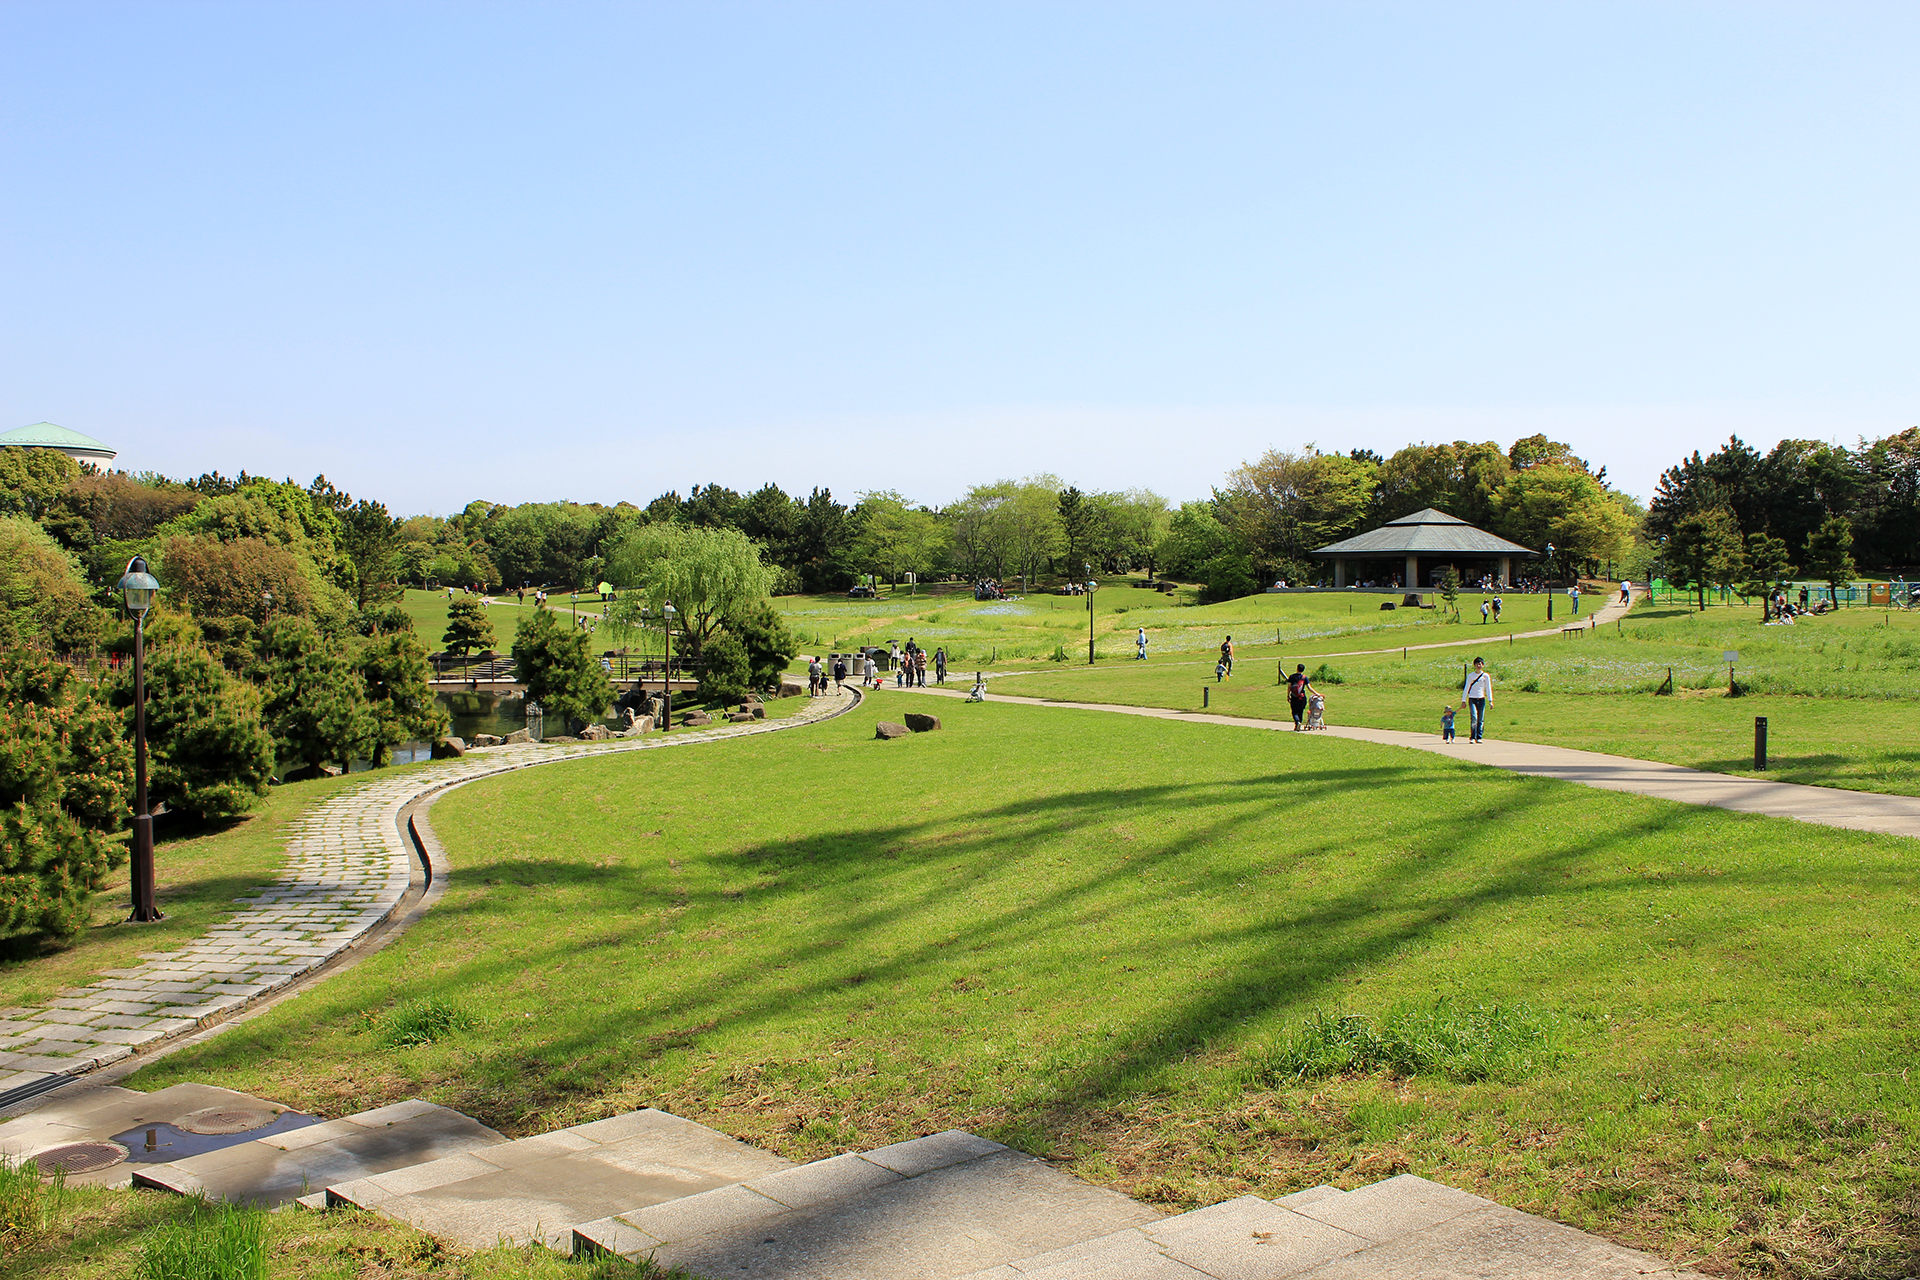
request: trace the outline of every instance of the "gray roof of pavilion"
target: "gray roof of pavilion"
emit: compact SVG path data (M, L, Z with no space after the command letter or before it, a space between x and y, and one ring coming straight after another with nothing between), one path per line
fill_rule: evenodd
M1312 556L1354 558L1414 555L1538 556L1538 552L1488 533L1444 512L1429 508L1408 515L1370 531L1310 552Z

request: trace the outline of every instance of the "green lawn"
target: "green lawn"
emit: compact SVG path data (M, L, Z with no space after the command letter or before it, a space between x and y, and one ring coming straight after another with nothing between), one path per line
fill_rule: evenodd
M445 592L406 589L401 605L413 620L416 632L433 652L440 650L448 621L448 598ZM509 651L523 619L535 611L531 593L525 606L515 604L513 594L503 593L492 597L496 603L487 610L496 637L496 651L503 654ZM550 594L548 608L558 612L564 621L572 620L573 610L565 594ZM599 617L600 605L598 595L581 597L579 615Z
M1328 665L1338 679L1321 679L1329 722L1439 733L1439 707L1458 700L1464 663L1484 655L1497 682L1488 731L1494 736L1602 751L1730 773L1751 774L1754 718L1769 718L1769 778L1897 794L1920 794L1920 615L1854 610L1785 627L1760 627L1757 609L1713 608L1699 615L1666 606L1636 610L1621 624L1580 635L1511 642L1501 632L1460 648L1325 658L1310 644L1293 651L1268 645L1243 648L1234 679L1216 686L1211 663L1121 662L1003 678L992 686L1000 693L1062 699L1197 709L1206 684L1211 710L1225 714L1288 718L1280 673L1303 661L1313 673ZM1734 671L1747 696L1727 698L1726 650L1741 654ZM1477 640L1478 623L1437 629L1432 638ZM1675 696L1654 694L1673 672Z
M879 744L874 707L810 729L695 750L631 753L508 775L453 791L433 812L455 870L445 899L397 943L286 1006L146 1068L134 1088L208 1079L327 1115L422 1095L522 1135L650 1103L803 1160L958 1125L1061 1160L1080 1175L1172 1208L1329 1182L1350 1187L1407 1169L1668 1254L1768 1275L1777 1252L1801 1268L1902 1275L1920 1241L1914 1198L1913 842L1594 791L1368 744L1042 708L941 702L942 732ZM1318 1009L1364 1013L1445 996L1458 1009L1525 1003L1555 1027L1559 1055L1506 1080L1360 1074L1296 1083L1273 1075L1270 1049ZM460 1002L477 1024L427 1047L389 1048L374 1033L380 1009L425 994Z
M911 595L901 590L874 600L851 600L842 595L782 597L775 602L806 651L831 652L913 638L929 649L945 646L953 665L1049 660L1059 651L1069 661L1085 661L1088 635L1087 598L1037 592L1017 601L976 602L968 588L942 585ZM1190 587L1171 597L1130 585L1112 584L1094 594L1093 623L1097 654L1111 658L1132 658L1137 628L1146 627L1153 655L1203 657L1230 635L1239 643L1324 643L1338 639L1353 648L1427 642L1448 631L1438 610L1380 609L1381 602L1397 602L1398 596L1322 593L1253 596L1209 606L1196 606ZM1504 624L1522 630L1545 625L1546 597L1507 595ZM1477 618L1479 594L1460 596L1461 611Z

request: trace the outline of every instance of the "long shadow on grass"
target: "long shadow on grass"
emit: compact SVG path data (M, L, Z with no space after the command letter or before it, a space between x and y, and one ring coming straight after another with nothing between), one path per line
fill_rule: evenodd
M1034 963L1102 975L1056 991L1049 1013L1085 1021L1038 1046L1008 1104L1055 1121L1135 1095L1193 1052L1237 1042L1247 1021L1336 1000L1374 966L1432 940L1490 910L1548 896L1611 892L1643 881L1632 869L1565 880L1564 868L1631 861L1635 843L1725 818L1675 806L1639 805L1617 827L1580 826L1592 811L1553 783L1527 778L1475 779L1423 766L1312 770L1196 783L1086 789L871 826L834 824L793 841L767 842L710 857L714 876L677 894L656 867L608 870L574 860L465 862L455 885L497 878L486 894L450 895L418 935L419 960L440 966L438 940L510 933L534 913L564 918L570 904L535 902L577 890L580 927L546 929L538 942L449 965L436 985L511 1003L529 980L590 956L606 958L591 1014L545 1020L476 1048L471 1088L482 1118L511 1125L522 1117L501 1110L605 1089L661 1055L726 1032L786 1033L795 1010L831 1010L856 1038L874 1003L938 1006L917 1016L919 1033L971 1034L1020 1012L947 994L948 979L980 975L990 996L1003 984L1035 986ZM1174 808L1202 816L1161 838L1064 865L1056 837L1095 825L1150 832ZM1831 886L1814 872L1774 867L1750 873L1673 871L1661 884L1684 889L1764 878L1785 889L1798 878ZM1103 995L1142 982L1158 996L1129 1016ZM1367 811L1403 812L1410 803L1424 822L1372 828ZM776 942L726 950L744 936L777 930ZM1036 937L1059 943L1055 958L1030 956ZM516 875L537 892L515 900Z

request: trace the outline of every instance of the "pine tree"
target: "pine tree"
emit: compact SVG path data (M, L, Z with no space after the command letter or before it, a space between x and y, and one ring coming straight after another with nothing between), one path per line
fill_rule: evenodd
M378 636L366 642L358 658L372 723L370 742L374 766L385 765L392 746L412 740L434 741L446 733L449 715L436 701L430 686L425 646L411 630Z
M604 714L614 695L606 670L590 651L588 636L582 631L565 631L555 613L535 610L523 620L511 651L517 679L526 687L528 700L539 702L548 715L561 715L569 722L590 720Z
M493 652L496 641L490 620L478 599L470 595L454 599L449 606L449 622L441 641L448 652L463 655L476 652Z
M74 936L89 920L91 894L105 885L108 872L125 861L125 848L106 839L129 817L133 784L133 751L114 712L64 666L16 650L0 660L0 938L39 934L63 940Z
M1852 556L1853 534L1849 522L1841 516L1830 516L1808 537L1805 557L1807 574L1828 583L1831 597L1837 604L1837 586L1844 581L1850 581L1857 570Z
M263 723L260 692L246 682L231 678L219 660L202 646L185 640L158 646L149 644L146 660L147 731L150 754L150 800L157 805L205 819L236 816L254 807L268 792L275 764L273 738ZM133 691L130 669L110 687L109 700L119 710L129 736L133 730Z
M729 619L725 629L738 638L744 648L749 670L747 680L750 687L760 689L774 688L798 651L798 644L779 613L770 602L763 601L742 616Z
M300 761L314 771L330 760L346 766L355 752L370 743L374 729L359 671L349 659L303 620L289 619L275 623L263 632L256 678L267 688L263 714L280 758Z

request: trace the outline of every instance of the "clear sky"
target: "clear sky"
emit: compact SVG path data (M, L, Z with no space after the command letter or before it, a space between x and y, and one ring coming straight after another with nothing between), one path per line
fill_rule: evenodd
M130 468L328 477L401 513L455 510L470 499L640 501L692 483L897 491L936 504L997 477L1051 470L1086 488L1152 487L1176 500L1204 496L1228 468L1272 446L1394 449L1410 441L1554 434L1644 498L1663 467L1736 431L1752 442L1884 435L1919 422L1920 6L1845 4L1071 4L870 4L98 3L1 3L0 429L47 419L107 440Z

